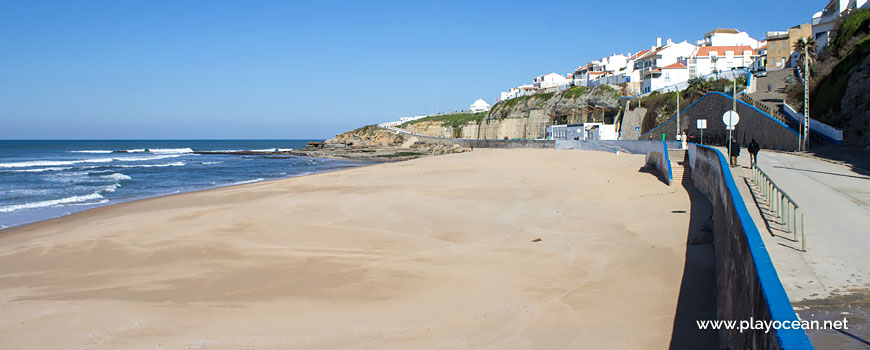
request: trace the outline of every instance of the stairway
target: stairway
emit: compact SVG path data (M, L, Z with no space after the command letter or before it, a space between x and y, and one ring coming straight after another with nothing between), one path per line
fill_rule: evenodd
M671 163L671 167L673 178L673 183L680 184L686 181L691 183L692 179L691 171L687 157L687 151L679 149L668 149L668 156Z

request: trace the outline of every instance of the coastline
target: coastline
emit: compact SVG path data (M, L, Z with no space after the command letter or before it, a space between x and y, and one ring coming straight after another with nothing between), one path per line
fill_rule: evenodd
M334 158L310 156L296 155L292 156L315 158L320 158L340 160L360 162L364 162L369 164L358 165L337 169L326 170L310 173L291 175L279 178L267 179L251 182L240 181L240 183L235 183L206 188L181 191L144 197L134 198L111 203L100 204L90 208L39 220L22 224L5 227L0 227L0 236L11 233L12 230L46 222L86 213L99 209L123 205L141 201L153 200L168 197L206 191L216 190L226 188L264 183L314 175L325 173L349 170L354 168L371 166L383 163L405 161L403 160L396 160L380 161L340 158Z
M213 347L375 348L456 347L567 347L580 343L595 347L660 348L668 346L683 268L688 216L671 211L690 209L684 190L664 186L655 176L637 171L644 156L589 152L515 149L486 150L368 166L131 201L15 228L0 235L0 309L8 320L0 325L0 348L90 347L94 348ZM48 336L43 329L57 329Z

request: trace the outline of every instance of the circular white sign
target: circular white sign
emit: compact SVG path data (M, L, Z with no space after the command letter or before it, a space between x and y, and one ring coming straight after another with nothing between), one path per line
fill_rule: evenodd
M723 114L723 121L726 126L734 127L738 123L740 119L739 116L736 112L732 111L727 111L727 112Z

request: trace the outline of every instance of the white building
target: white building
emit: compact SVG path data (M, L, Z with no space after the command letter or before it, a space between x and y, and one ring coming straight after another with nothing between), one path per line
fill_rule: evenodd
M482 99L477 99L470 107L470 111L474 113L478 112L482 112L489 111L491 107L486 101Z
M641 82L640 70L636 69L636 62L638 59L651 51L650 49L647 49L636 52L634 55L629 56L627 62L626 73L626 82Z
M757 56L750 70L754 72L757 71L766 70L767 62L767 55L768 45L766 40L759 42L760 46L756 51Z
M758 53L749 46L699 46L695 52L692 58L688 60L688 77L702 77L716 72L729 71L733 68L752 68L754 63L759 57Z
M736 29L730 29L718 28L705 34L703 39L697 42L699 46L748 46L754 49L760 47L759 41L750 37L748 33L739 31Z
M678 63L684 64L692 56L696 49L696 46L685 41L678 43L674 43L669 39L665 45L653 49L635 60L635 70L639 71L640 79L642 80L641 93L648 93L653 91L662 89L669 86L685 83L688 75L680 74L669 75L667 83L665 80L663 68ZM682 77L686 75L686 80L680 81L678 77Z
M811 20L813 36L817 42L819 48L826 46L832 38L830 36L834 23L838 17L848 10L866 8L870 7L870 3L866 0L830 0L823 10L814 14Z
M574 85L592 87L605 84L615 85L620 84L625 82L625 75L628 69L629 56L620 54L615 54L596 60L577 68L572 75Z
M616 140L618 135L614 124L592 123L581 123L583 124L551 125L546 127L546 140L577 140L581 141L604 140Z
M662 86L670 86L688 81L689 77L687 66L680 62L677 62L670 65L663 67L662 68L661 82Z
M555 73L550 73L541 76L535 77L533 81L533 85L538 88L548 88L571 84L571 80L559 74Z

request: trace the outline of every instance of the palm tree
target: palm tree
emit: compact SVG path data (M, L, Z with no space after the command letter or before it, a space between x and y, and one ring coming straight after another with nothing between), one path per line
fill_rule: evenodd
M811 64L813 60L813 55L817 49L817 42L811 37L805 38L807 39L802 38L795 42L794 46L794 50L800 53L800 57L799 62L803 62L804 55L805 49L809 53L808 58Z

